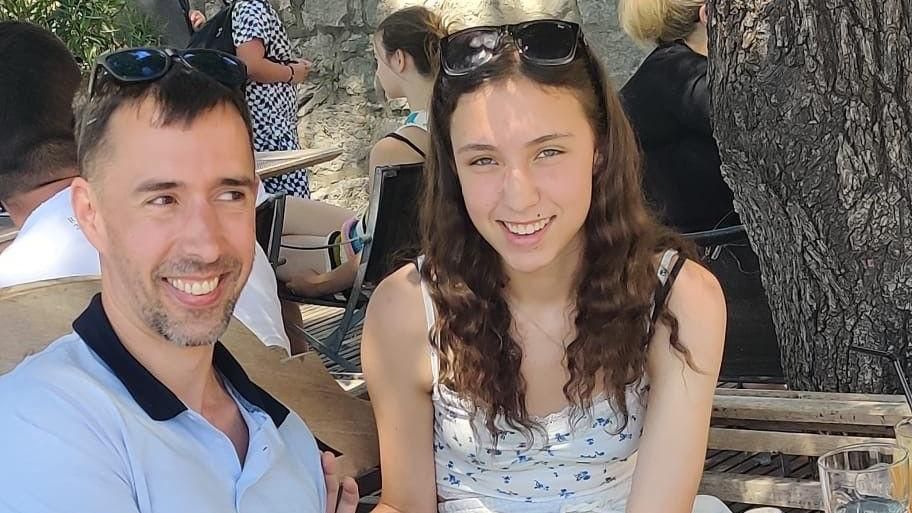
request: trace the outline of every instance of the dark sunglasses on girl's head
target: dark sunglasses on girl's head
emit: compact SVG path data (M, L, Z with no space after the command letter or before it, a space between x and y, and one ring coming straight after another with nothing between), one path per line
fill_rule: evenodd
M247 72L245 64L235 56L212 49L194 49L178 50L170 48L131 48L106 53L99 56L88 86L88 94L91 99L99 81L105 78L110 78L118 82L126 84L156 81L165 75L170 69L175 61L191 69L198 70L227 87L238 88L247 82Z
M578 45L584 43L580 26L576 23L559 20L548 19L530 21L512 25L476 27L463 30L443 38L441 42L441 60L444 73L449 76L463 76L491 61L493 57L503 51L505 35L511 35L521 59L529 63L544 66L559 66L569 64L575 57Z

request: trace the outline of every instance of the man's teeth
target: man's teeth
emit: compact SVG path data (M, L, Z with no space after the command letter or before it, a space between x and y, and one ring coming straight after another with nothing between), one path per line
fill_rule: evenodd
M519 235L528 235L539 231L550 223L550 217L533 223L518 224L506 222L503 223L511 233Z
M219 285L219 278L217 277L204 281L196 281L176 279L167 279L171 286L185 293L196 296L204 295L212 292Z

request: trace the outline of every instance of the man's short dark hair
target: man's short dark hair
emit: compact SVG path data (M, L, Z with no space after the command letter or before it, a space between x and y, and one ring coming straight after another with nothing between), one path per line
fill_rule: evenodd
M56 179L65 177L64 173L76 166L76 151L73 133L73 98L81 83L81 74L75 59L65 45L53 34L33 24L15 21L0 22L0 200L5 200Z
M122 84L112 80L104 80L96 85L93 98L88 98L83 94L76 100L76 129L77 155L81 176L92 180L95 160L104 147L110 119L119 108L138 108L147 99L153 99L157 112L153 122L158 126L165 127L177 124L187 126L204 114L221 105L233 106L241 116L245 124L252 147L252 128L248 109L243 91L224 86L207 75L175 62L171 69L160 79L150 82ZM221 141L212 141L212 144L221 144Z

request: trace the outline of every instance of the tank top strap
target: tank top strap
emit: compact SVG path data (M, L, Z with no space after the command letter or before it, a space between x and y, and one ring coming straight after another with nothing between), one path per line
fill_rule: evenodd
M671 270L671 261L678 253L678 251L674 249L668 249L663 253L657 273L660 281L663 285L667 282L668 277Z
M428 352L430 360L432 373L432 383L433 399L437 400L439 396L438 392L439 374L439 354L436 339L429 335ZM420 289L424 306L427 325L429 334L431 333L436 323L436 314L433 302L425 280L420 278ZM416 265L420 273L425 257L422 255L417 258Z
M665 303L675 280L687 257L678 257L674 264L671 263L672 259L678 255L678 251L673 249L668 249L663 253L657 273L661 285L654 294L650 315L651 322L649 328L657 322L660 314L660 310L665 307Z

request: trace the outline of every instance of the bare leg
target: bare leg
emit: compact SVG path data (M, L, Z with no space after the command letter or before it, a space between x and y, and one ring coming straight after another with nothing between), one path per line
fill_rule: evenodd
M327 258L327 250L295 250L281 247L280 254L287 262L276 269L277 279L284 284L294 277L315 272L323 272L328 269ZM285 329L290 341L292 355L307 351L310 347L300 330L304 328L300 308L300 304L282 300L282 311L285 324ZM286 236L282 238L283 243L301 246L318 246L326 244L327 235L320 236Z
M359 258L353 260L349 260L331 271L323 273L307 272L297 275L287 283L288 288L299 295L307 297L319 297L346 290L352 286L357 273Z
M290 301L282 300L281 305L286 334L289 336L291 354L294 355L309 351L309 345L305 337L301 332L303 328L303 320L300 309L301 305Z
M307 272L325 273L331 269L328 260L328 254L326 249L312 250L298 250L282 247L279 255L287 261L276 269L277 278L282 282L287 282L298 276ZM282 237L282 244L304 247L314 247L326 245L327 241L327 235L310 236L304 235L286 235Z
M340 229L343 223L357 215L354 211L323 202L296 197L288 197L286 200L283 235L301 235L324 236Z
M307 297L316 297L340 291L350 287L357 271L357 260L348 260L334 270L329 270L327 250L296 250L282 247L281 255L287 262L276 269L277 278L297 294ZM308 343L300 331L304 326L299 304L283 300L282 308L286 331L291 344L292 354L307 351ZM327 240L327 236L283 236L283 243L300 246L310 247L324 245Z

